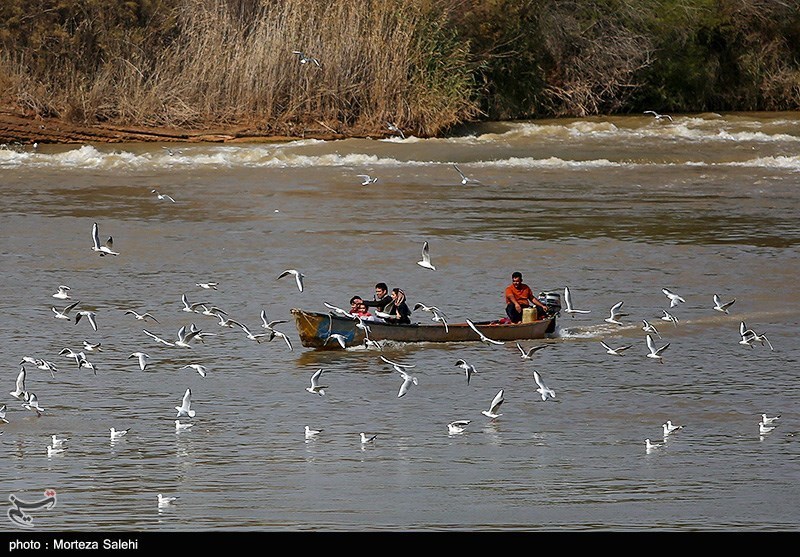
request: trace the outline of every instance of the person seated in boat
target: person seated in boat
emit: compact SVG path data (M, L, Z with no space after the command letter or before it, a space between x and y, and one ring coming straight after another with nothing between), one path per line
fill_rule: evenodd
M406 302L405 292L399 288L393 288L391 294L391 302L385 306L381 315L387 323L398 324L410 324L411 311Z
M367 307L364 302L363 298L359 296L353 296L350 301L351 307L350 313L358 316L364 319L369 318L374 316L369 312Z
M537 310L536 320L541 319L547 314L547 306L535 298L529 286L524 283L522 273L517 271L512 273L512 282L505 290L506 313L512 323L520 323L522 320L523 309L533 307Z
M388 304L392 302L392 298L388 291L388 287L385 282L380 282L375 285L375 296L373 301L363 300L367 308L373 307L378 311L383 312Z

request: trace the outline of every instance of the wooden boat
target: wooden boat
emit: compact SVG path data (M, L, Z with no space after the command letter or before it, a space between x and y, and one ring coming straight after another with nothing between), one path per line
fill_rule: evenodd
M290 310L294 318L301 342L304 347L327 349L342 349L336 338L329 338L333 334L343 335L347 347L365 344L364 331L356 326L357 320L329 313L311 312L294 308ZM456 342L479 341L481 337L466 323L449 323L447 329L441 323L414 323L407 325L391 324L374 321L364 321L370 328L369 339L375 341L414 342ZM556 316L551 316L534 322L513 324L496 321L473 322L475 326L488 338L500 341L509 341L547 338L555 332Z

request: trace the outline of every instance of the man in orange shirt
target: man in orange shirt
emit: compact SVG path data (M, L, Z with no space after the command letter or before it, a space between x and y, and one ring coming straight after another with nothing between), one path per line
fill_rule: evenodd
M512 323L518 323L522 321L522 310L533 305L538 306L537 319L543 317L547 311L547 307L534 297L530 287L522 282L523 278L521 272L514 272L512 275L512 282L505 290L506 312Z

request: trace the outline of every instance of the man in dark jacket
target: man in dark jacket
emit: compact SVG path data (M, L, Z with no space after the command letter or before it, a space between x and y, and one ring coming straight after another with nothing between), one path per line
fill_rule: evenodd
M375 299L372 301L364 300L364 304L368 307L366 308L373 307L378 311L383 312L386 305L392 302L392 298L389 294L387 285L383 282L380 282L375 285Z

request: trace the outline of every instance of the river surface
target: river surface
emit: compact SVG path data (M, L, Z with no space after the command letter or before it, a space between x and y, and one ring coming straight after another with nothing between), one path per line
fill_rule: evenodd
M711 114L675 115L673 123L639 116L485 124L448 139L304 141L275 144L154 144L5 146L0 152L0 343L2 394L8 424L0 425L0 499L42 500L45 488L57 491L57 506L29 511L35 530L108 531L240 530L259 531L505 531L558 530L797 531L800 527L800 287L800 113ZM372 298L376 281L405 289L409 302L441 307L451 323L503 317L503 290L518 269L535 292L572 290L575 306L592 313L561 315L556 339L521 341L523 347L548 344L525 361L514 343L415 344L322 351L302 347L289 312L294 307L325 312L324 302L345 308L354 293ZM240 328L221 327L215 317L183 311L182 294L192 303L206 302L260 334L262 309L292 341L253 342ZM55 376L26 363L26 387L46 410L40 418L11 395L23 356L50 360L58 366ZM183 348L156 343L143 328L169 341L192 323L214 334ZM378 356L412 364L418 383L399 399L400 376ZM188 387L192 391L193 428L176 434L176 409ZM648 358L642 319L657 326L664 361ZM103 352L84 352L97 374L59 353L64 347L81 352L84 341L101 344ZM101 244L111 235L117 256L100 256L92 250L92 223L98 222ZM741 320L771 343L739 345ZM496 421L481 415L501 388L505 399ZM557 396L542 402L533 382L534 368ZM324 397L306 391L313 372L323 368ZM623 326L604 322L610 307L624 300ZM759 435L760 414L781 415L773 432ZM95 311L98 330L73 318L78 310ZM713 310L713 294L736 301L726 314ZM63 452L47 456L52 434L68 438ZM54 319L53 310L79 300L69 320ZM427 240L435 272L416 265ZM632 346L622 358L607 354L601 343ZM305 274L302 293L291 277L276 279L287 268ZM463 434L448 435L448 422L471 420ZM662 287L677 292L686 301L671 309ZM456 360L464 359L478 370L469 383ZM144 372L130 355L138 350L152 357ZM663 439L662 424L668 420L685 427ZM52 298L59 284L69 286L70 301ZM150 313L160 321L138 321L125 310ZM159 510L157 493L180 498ZM665 308L679 318L677 325L660 319ZM415 310L412 320L429 323L431 314ZM200 289L195 283L217 281L218 290ZM20 529L4 515L0 530ZM112 442L110 428L131 430ZM183 365L207 365L206 377ZM306 441L305 425L323 432ZM362 447L359 433L379 436ZM462 183L454 164L475 182ZM663 445L647 452L645 438ZM378 178L365 187L359 174ZM175 199L158 200L152 189Z

